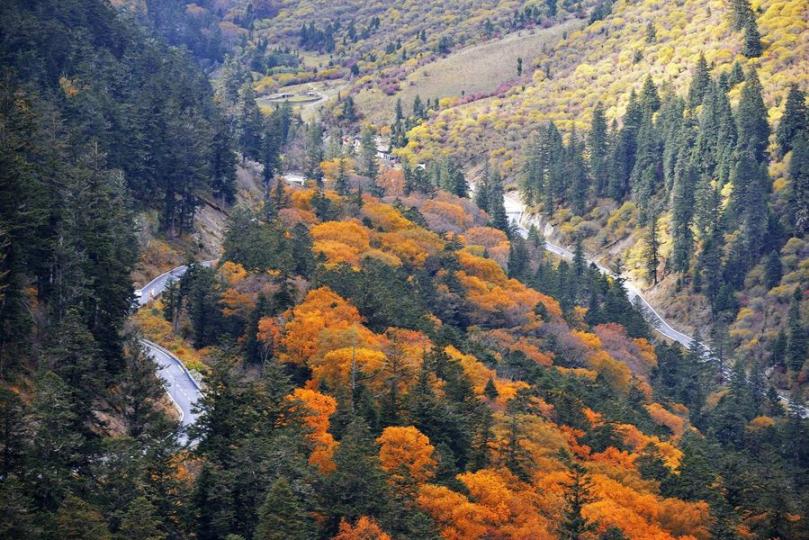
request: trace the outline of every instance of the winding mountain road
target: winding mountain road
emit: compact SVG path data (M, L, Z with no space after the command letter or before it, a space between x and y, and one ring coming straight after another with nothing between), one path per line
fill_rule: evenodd
M180 436L181 442L186 443L185 429L195 423L198 417L194 410L194 406L202 396L202 389L179 358L156 343L143 338L142 343L147 352L159 367L161 379L166 390L180 414L180 423L183 430ZM688 348L694 343L694 339L672 327L650 304L635 285L626 280L625 286L629 300L644 307L649 321L660 334ZM532 224L539 228L543 227L538 216L527 213L526 208L516 192L508 192L503 199L508 219L515 224L520 235L527 238L529 228ZM140 289L136 290L138 305L142 308L160 295L170 283L181 278L187 270L187 265L181 265L154 278ZM546 239L554 232L550 225L546 224L543 231L546 237L545 248L550 252L567 259L572 259L574 255L570 250ZM603 274L615 277L614 273L602 265L588 258L588 262L594 264ZM701 343L707 361L716 361L717 359L705 344ZM200 263L205 266L211 266L216 262L212 260ZM727 378L730 374L730 369L725 366L723 376ZM802 416L809 416L809 408L803 407ZM790 400L781 394L782 401L788 406Z
M195 423L199 415L194 412L194 405L200 400L202 393L201 386L194 378L180 359L166 349L155 343L143 338L141 342L147 353L159 367L159 375L166 391L180 414L180 424L182 429L178 439L184 444L188 441L184 430ZM141 288L135 290L136 301L139 307L143 307L162 294L170 283L181 278L188 269L187 265L181 265L154 278ZM288 184L302 184L304 179L302 175L295 173L288 173L285 179ZM210 267L217 261L209 260L199 263L204 266Z
M552 236L553 228L549 223L543 227L537 215L527 213L526 209L517 192L509 192L504 195L504 204L509 221L515 225L521 236L527 237L530 226L534 225L545 235L545 246L546 250L566 259L572 259L574 255L569 249L549 241L547 237ZM634 284L628 280L623 283L629 299L634 304L643 305L647 320L660 334L689 348L695 343L694 338L683 333L672 327L659 312L654 309ZM718 362L719 360L705 343L699 342L703 352L704 362ZM593 263L603 274L613 277L617 277L611 270L585 256L588 263ZM732 370L729 366L721 364L722 376L726 381L730 379ZM791 401L783 392L779 391L779 398L786 407L790 407ZM802 417L809 418L809 406L800 406L800 413Z
M550 242L547 238L551 236L552 230L551 224L546 224L543 231L538 216L526 213L526 209L516 192L509 192L504 197L504 205L510 222L516 224L519 232L523 237L527 237L529 227L533 224L546 236L545 245L546 250L566 259L571 259L575 256L569 249ZM660 334L681 344L688 349L694 342L693 338L673 328L650 304L635 285L627 280L624 284L629 300L634 303L640 303L647 313L649 321ZM616 277L612 271L595 261L586 258L587 262L593 264L604 274L612 277ZM711 354L706 344L701 344L703 348Z
M180 413L180 423L183 430L197 421L198 414L194 412L194 406L201 396L202 391L200 386L179 358L161 346L147 339L142 339L141 342L148 354L159 367L159 374L167 393ZM148 304L163 292L170 283L181 278L187 270L187 265L182 265L158 276L136 291L137 304L142 307ZM216 261L203 261L202 266L210 266ZM180 434L181 442L186 443L185 433Z
M180 414L180 424L184 429L196 422L198 414L194 412L194 406L201 396L201 389L199 385L187 370L181 360L164 348L146 339L141 340L148 354L159 367L159 375L168 394Z

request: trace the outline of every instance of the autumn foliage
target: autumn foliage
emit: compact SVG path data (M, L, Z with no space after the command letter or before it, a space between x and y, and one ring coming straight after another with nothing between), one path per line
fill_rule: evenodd
M310 389L298 388L293 391L290 398L301 405L305 424L310 430L309 437L314 447L309 458L309 463L316 467L323 473L329 473L335 471L335 465L332 458L337 443L329 432L329 418L335 413L337 406L336 399Z
M380 446L380 460L382 468L389 473L395 482L397 478L401 481L403 474L418 483L422 483L432 478L436 464L434 457L434 448L427 437L412 426L404 427L386 427L376 441Z
M525 538L551 539L555 537L549 522L542 512L542 498L524 486L506 471L483 469L478 471L459 475L458 479L469 492L469 497L440 486L425 485L420 492L419 503L440 525L442 536L448 539L486 538L491 537L520 539Z
M526 286L517 280L509 279L503 269L496 261L477 256L465 251L459 251L458 258L463 270L457 271L457 277L466 290L468 299L478 308L480 319L499 318L509 326L539 324L535 312L537 305L541 304L552 317L561 317L561 309L558 302L552 298Z
M284 360L299 364L306 364L316 355L323 352L324 347L339 342L347 346L367 338L372 338L371 333L361 325L361 318L357 308L326 287L322 287L309 292L303 301L291 310L291 320L285 325L283 342L285 350Z
M371 235L369 230L357 221L349 221L341 222L333 221L319 224L311 228L310 232L314 240L314 252L323 254L330 264L348 263L356 267L360 262L360 255L370 249L370 241Z
M361 516L353 526L344 519L340 524L339 530L337 535L333 537L333 540L391 540L391 536L384 532L377 522L373 519L366 516Z
M336 439L344 410L395 403L398 422L380 425L372 440L383 484L406 500L407 511L418 509L429 516L445 539L557 539L571 479L568 455L582 464L591 482L590 497L581 512L599 534L614 526L631 539L706 539L712 519L707 504L661 497L660 483L642 476L639 457L653 450L670 474L678 474L684 454L676 445L688 428L685 407L651 401L650 375L658 360L647 339L629 337L623 327L613 323L587 326L584 311L564 315L559 301L507 275L500 255L508 255L509 241L504 233L475 223L451 242L407 219L400 209L367 195L358 211L362 219L317 222L309 228L315 254L322 254L325 268L360 276L369 257L404 273L413 285L416 271L435 280L433 293L467 318L464 340L444 340L446 310L423 314L419 328L391 327L370 329L365 320L377 313L360 310L369 291L361 288L344 296L325 285L314 287L298 280L303 298L296 306L257 318L254 336L266 358L276 357L306 379L288 397L305 428L310 466L326 479L340 477L339 458L346 442ZM633 389L641 390L637 413L672 432L669 437L647 434L633 424L613 422L609 412L578 401L575 395L541 391L520 376L529 369L581 385L599 386L616 399L627 399ZM483 409L489 415L485 430L470 435L482 465L457 470L447 483L448 442L410 411L445 416L457 392L464 390L463 405L476 412L465 419L469 427ZM251 274L238 264L224 263L217 273L223 311L249 319L258 292L271 296L279 287L267 284L278 276ZM357 515L340 521L336 539L389 538L384 521ZM311 212L312 191L301 189L290 194L294 212ZM609 427L616 443L602 448L587 437ZM747 428L752 432L767 423L759 419ZM446 374L455 372L463 384L452 383ZM453 202L436 200L433 209Z
M488 381L492 380L498 393L498 401L503 404L516 395L519 389L529 387L526 383L519 381L509 381L498 377L495 370L488 368L473 356L463 353L452 346L447 346L444 351L450 358L459 363L465 374L473 385L475 392L479 395L483 395L485 387Z

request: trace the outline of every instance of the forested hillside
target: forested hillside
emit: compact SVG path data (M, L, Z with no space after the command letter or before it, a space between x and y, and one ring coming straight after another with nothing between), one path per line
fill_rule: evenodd
M777 387L799 391L805 379L807 320L805 220L805 165L807 62L809 54L806 8L803 2L765 2L749 2L614 3L610 14L536 58L532 84L509 94L439 111L407 133L403 157L423 161L447 155L463 161L472 149L487 149L486 157L512 184L520 186L525 202L544 214L564 242L582 241L587 251L634 277L666 313L688 328L701 328L701 336L726 362L743 361L749 369L764 371Z
M809 539L809 427L804 400L809 338L806 228L809 211L809 120L806 107L806 7L796 0L684 2L403 2L208 0L188 4L166 0L11 0L0 5L0 511L0 538L149 540L392 539ZM401 99L415 78L474 57L483 42L489 63L508 56L507 70L489 69L493 91ZM627 277L648 286L652 300L680 322L706 329L688 350L666 341L627 294ZM549 228L510 223L504 197L513 187ZM157 366L156 347L194 384L179 390ZM380 117L380 93L395 105L382 126L367 122ZM555 256L551 241L573 245L570 260ZM612 276L586 261L593 256L619 270ZM520 43L540 43L535 58L521 55ZM158 288L132 289L163 271Z
M536 2L524 5L520 2L495 0L454 2L444 5L427 2L363 2L293 1L276 3L267 1L205 1L187 4L155 1L121 0L115 3L128 13L133 13L173 44L185 45L202 65L212 69L226 57L225 75L252 82L258 95L272 94L285 87L297 84L331 81L353 94L361 90L376 90L391 96L406 86L408 74L468 45L489 41L519 30L545 29L565 21L586 17L596 3L590 0Z
M470 212L468 200L442 192L429 199L412 194L385 204L359 191L373 189L367 180L349 173L341 185L339 172L325 182L347 194L274 185L272 198L256 213L245 211L233 215L219 269L195 267L156 305L137 316L143 329L157 340L173 333L210 358L203 368L212 390L202 401L203 419L195 430L202 469L193 496L196 520L188 524L202 538L220 538L230 531L263 539L270 526L288 536L385 537L421 538L554 537L591 531L594 538L708 537L750 528L752 534L802 534L781 511L798 512L801 485L771 479L763 490L729 501L711 482L740 466L759 478L772 459L788 469L790 440L801 420L773 420L784 414L776 398L759 396L739 373L718 410L695 418L706 439L686 414L702 409L716 373L700 363L700 353L650 345L650 331L619 285L580 262L556 264L543 252L538 234L525 241L488 226L486 213ZM780 440L764 463L731 445ZM776 493L789 494L770 507ZM509 261L507 275L497 260ZM721 465L707 457L722 454ZM688 384L696 374L702 386Z
M427 2L342 2L314 1L290 2L274 18L256 24L257 33L273 42L287 42L298 39L302 49L328 54L330 68L333 64L357 78L351 82L354 91L367 87L377 87L389 95L399 89L407 73L466 45L477 43L520 29L549 26L566 18L584 14L592 3L584 1L537 3L525 5L514 1L487 0L454 2L444 5Z
M2 353L4 375L15 372L22 360L40 354L38 348L59 324L76 323L91 333L111 374L120 371L120 331L130 305L131 285L128 276L136 257L132 211L157 209L160 229L171 235L189 231L198 202L197 192L211 191L223 199L233 199L234 161L226 125L218 115L207 79L189 64L183 53L152 41L136 27L121 20L107 4L90 0L73 2L7 2L3 4L0 54L4 68L2 85L3 153L2 212L3 256Z
M0 13L0 251L0 416L3 420L0 474L0 535L4 538L105 537L95 495L123 490L113 497L123 507L148 503L137 497L148 490L168 490L158 471L169 469L175 446L172 423L163 414L165 398L153 366L126 325L132 302L131 272L139 255L133 216L139 211L159 215L159 228L168 238L190 231L199 191L228 199L233 197L234 156L206 77L178 50L167 47L121 17L105 2L93 0L3 2ZM119 522L123 515L110 507L104 509L104 518Z
M532 84L515 88L508 94L443 111L434 121L411 133L410 149L423 161L437 151L465 154L473 146L461 143L471 142L494 153L509 172L519 171L523 143L537 131L537 125L553 121L567 132L575 121L577 129L586 129L596 104L603 104L608 122L619 120L626 111L632 89L640 95L646 76L664 93L671 93L686 97L694 68L703 54L715 78L723 71L731 72L738 61L743 72L749 67L756 67L761 81L770 122L780 118L781 108L790 84L795 83L805 89L809 81L804 65L809 49L805 4L799 0L785 1L738 2L715 0L710 2L684 1L682 5L665 2L633 2L621 1L605 4L610 7L605 16L578 32L573 32L557 45L538 52L537 57L525 64L534 67ZM759 50L747 50L746 21L755 21ZM739 97L739 88L729 95L734 105Z

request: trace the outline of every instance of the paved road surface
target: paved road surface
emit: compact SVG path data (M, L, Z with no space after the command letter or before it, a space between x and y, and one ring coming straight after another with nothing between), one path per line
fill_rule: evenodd
M159 375L167 392L180 413L180 424L184 428L196 423L198 416L193 410L193 406L201 396L201 390L198 384L193 378L179 359L166 349L144 338L142 342L149 356L159 365Z
M653 308L636 287L630 281L625 281L625 288L630 301L634 303L640 303L648 313L650 322L658 332L688 348L693 344L693 338L675 329ZM528 228L533 223L539 230L541 225L537 216L526 214L524 205L516 192L508 192L504 198L504 203L509 220L517 225L519 233L525 238L528 232ZM549 241L546 234L546 249L566 259L573 259L573 253L566 248L555 244ZM610 276L615 277L609 269L594 261L587 259L588 263L595 264L602 273ZM549 231L541 231L545 233ZM707 349L703 343L703 347Z
M185 428L195 423L198 416L193 411L193 406L201 396L201 388L188 371L181 360L165 349L154 343L145 339L141 341L151 358L160 366L160 375L165 388L181 415L180 424ZM680 343L685 347L690 347L693 342L693 338L673 328L648 302L636 287L628 282L624 282L630 301L638 302L644 306L656 330L665 336ZM137 292L139 305L144 306L163 292L169 283L180 278L187 270L187 265L182 265L154 278ZM516 224L521 235L525 237L531 224L540 225L538 218L527 214L518 194L512 192L505 195L504 201L509 220ZM574 254L566 248L550 242L546 239L546 250L571 260ZM593 261L587 260L597 266L603 274L613 275L609 269ZM703 344L707 361L715 359L709 349ZM203 265L210 266L216 261L204 261ZM804 408L804 416L809 415L809 408ZM184 433L180 441L187 442ZM788 405L788 401L783 395L782 400Z
M180 424L184 429L196 422L198 415L193 412L194 405L201 396L201 387L192 376L180 359L164 348L144 338L142 343L147 353L159 366L159 375L167 392L180 413ZM180 278L187 270L187 265L182 265L156 277L136 292L139 306L144 306L162 293L171 282ZM206 261L200 264L210 267L215 261ZM181 442L187 442L185 434L181 434Z
M625 280L624 285L630 301L642 305L647 313L647 319L659 333L681 344L686 348L690 348L695 340L691 337L673 328L649 303L636 286ZM528 229L532 224L541 230L541 224L538 216L525 213L525 206L521 201L517 192L510 192L504 195L504 204L509 220L517 226L518 231L523 237L527 237ZM541 231L545 236L546 250L567 259L573 259L573 253L568 249L548 241L549 236L553 229L547 224L545 230ZM704 358L706 362L719 361L707 345L700 343L704 352ZM588 263L592 263L604 274L615 277L614 273L602 265L585 257ZM786 408L790 405L790 400L783 392L779 392L779 398ZM727 366L723 366L722 375L727 381L730 377L732 369ZM809 407L803 406L801 410L802 417L809 417Z
M187 265L181 265L171 270L156 277L140 289L135 292L140 295L138 299L139 305L143 306L147 304L162 293L168 285L171 282L182 277L187 269Z

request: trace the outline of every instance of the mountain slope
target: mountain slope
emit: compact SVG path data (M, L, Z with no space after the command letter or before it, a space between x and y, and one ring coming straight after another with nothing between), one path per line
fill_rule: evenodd
M245 372L209 359L209 384L250 385L249 367L272 353L305 388L292 391L308 408L314 430L308 461L331 484L347 466L340 450L353 444L357 418L379 436L379 458L392 490L410 482L402 497L404 519L378 503L357 502L345 509L324 492L323 503L330 524L364 511L387 530L407 537L413 534L411 518L421 515L444 536L480 537L489 534L555 536L570 467L591 471L594 498L582 512L603 531L617 527L636 537L655 535L672 539L686 533L706 539L710 520L706 503L674 500L630 462L652 453L665 468L676 469L683 455L677 447L685 432L682 418L648 399L656 355L646 339L629 337L621 325L606 323L590 328L581 320L569 327L556 300L508 277L496 261L479 256L494 238L502 244L506 236L471 222L448 241L416 224L440 202L442 215L469 203L444 194L433 200L409 197L410 208L365 196L360 207L356 199L325 191L326 204L316 190L293 188L272 211L282 222L263 222L256 213L235 215L218 270L192 269L162 310L198 347L219 348L232 339L246 344ZM228 404L228 389L209 396L203 408L200 449L208 464L229 472L232 466L219 458L220 423L206 426L204 418ZM232 514L243 516L231 525L248 533L260 517L236 502ZM255 438L249 424L230 434L230 444L240 448ZM620 296L604 300L606 321L631 307L612 305ZM617 454L596 438L609 431L626 451ZM291 226L293 241L269 253L260 246L276 242ZM355 496L389 497L383 491L367 492L364 485ZM495 493L509 507L493 515ZM587 287L601 287L597 274L586 274ZM251 392L243 393L241 411L251 410ZM651 507L626 502L626 497L643 497ZM410 468L396 473L394 454ZM617 506L634 520L632 525L618 518ZM241 383L219 379L224 368ZM468 512L458 514L446 505L466 505ZM641 400L640 408L627 408L626 400ZM305 501L306 508L319 504L314 496ZM221 484L222 489L236 490L240 484ZM208 314L202 321L195 314L204 309ZM374 465L363 474L376 474Z
M524 89L514 88L505 98L496 97L442 111L434 119L411 132L406 155L412 154L422 161L443 153L466 156L469 148L485 148L501 162L506 171L516 173L520 165L519 155L523 142L535 132L538 123L552 121L567 129L574 121L580 129L586 127L596 103L603 103L608 121L620 118L625 110L630 91L640 92L647 74L661 89L684 94L691 79L691 71L702 52L715 74L730 70L734 62L739 61L743 68L757 66L771 120L779 119L781 102L791 82L809 89L805 64L809 54L809 23L806 18L806 5L799 0L759 2L753 5L764 47L761 58L748 59L741 54L743 34L732 29L730 3L723 0L671 2L630 2L620 0L613 5L611 15L579 32L573 32L561 44L534 58L534 82ZM654 42L647 39L649 23L654 27Z
M779 344L788 340L787 326L792 324L796 344L807 324L804 263L805 241L803 232L789 216L802 214L796 205L804 181L791 170L791 156L778 135L788 94L798 96L809 84L805 69L809 56L806 6L799 2L764 2L752 4L749 13L761 36L761 51L748 51L747 31L734 28L734 17L747 3L616 3L609 16L572 35L538 59L533 84L500 98L491 98L441 110L407 133L408 145L399 152L404 159L491 159L508 179L525 187L524 196L553 224L560 240L571 245L578 239L606 265L622 266L666 314L688 329L700 327L723 357L767 369L773 383L784 388L798 388L806 378L800 352L784 353ZM751 117L765 132L754 159L769 169L761 177L763 193L742 195L744 166L736 166L754 134ZM561 157L562 176L546 171L548 185L533 172L547 153L583 155L579 161ZM695 165L693 183L675 181L683 143ZM606 161L594 160L593 113L600 102L600 144ZM730 134L724 156L704 154L717 132ZM654 263L650 263L650 213L654 213ZM557 127L570 134L578 129L579 139L563 143ZM713 84L723 92L703 101L704 89ZM792 113L790 121L806 127L805 113ZM681 120L691 132L676 136ZM615 152L626 152L624 164L617 160ZM797 303L796 315L788 316L791 303ZM652 106L648 123L643 109ZM713 249L721 244L715 263ZM612 186L614 172L621 180ZM684 201L678 214L676 200ZM755 244L739 251L742 243ZM738 202L748 195L757 199Z
M619 540L788 539L809 537L809 424L800 407L803 351L809 350L806 312L809 158L803 97L795 86L776 126L764 102L780 92L763 88L752 59L731 69L684 57L671 93L654 77L625 97L645 58L629 38L643 35L659 64L658 40L693 54L682 28L711 44L710 31L771 68L794 68L767 58L779 49L755 36L768 23L742 0L732 3L745 38L726 31L715 4L628 3L557 1L476 3L235 0L117 0L118 14L102 0L18 1L0 5L0 57L11 66L0 87L0 537L123 539L544 539ZM512 47L487 83L504 76L497 99L414 99L412 116L395 106L391 144L408 146L401 164L385 150L387 130L365 125L358 94L375 88L394 100L407 78L476 58L460 46L486 41L477 51L508 46L524 32L530 42L586 20L590 27L543 51L565 84L591 82L582 57L621 87L605 101L613 118L570 109L585 122L533 123L537 135L520 141L522 118L540 117L572 97L542 92L557 74L550 64L532 75ZM707 307L723 362L733 356L735 365L706 363L699 346L688 350L659 340L642 312L630 302L623 279L588 263L585 253L598 250L619 257L681 305ZM200 375L197 407L185 402L182 426L168 417L158 370L140 343L145 337L174 352ZM178 260L181 252L222 254L215 265L188 262L181 280L165 284L160 298L132 314L132 281ZM333 83L338 106L304 118L285 100L264 95L298 78ZM508 183L572 245L570 259L558 259L538 228L515 230L510 221L515 193L506 193ZM606 68L591 43L618 56L616 34L630 54L630 82ZM453 114L497 102L502 108L457 122ZM413 158L421 132L438 134ZM484 124L494 136L461 140ZM775 386L794 390L785 408ZM140 266L133 214L139 213ZM643 25L651 13L665 29Z

